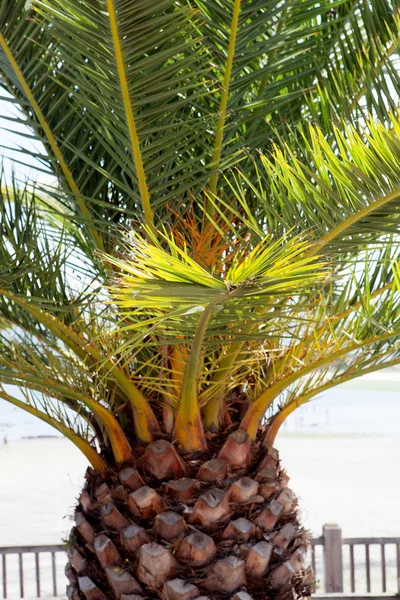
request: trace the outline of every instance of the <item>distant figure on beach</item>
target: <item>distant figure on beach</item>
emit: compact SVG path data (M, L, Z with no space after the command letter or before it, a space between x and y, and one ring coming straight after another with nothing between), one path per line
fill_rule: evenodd
M3 446L4 448L8 447L8 434L6 433L3 438Z

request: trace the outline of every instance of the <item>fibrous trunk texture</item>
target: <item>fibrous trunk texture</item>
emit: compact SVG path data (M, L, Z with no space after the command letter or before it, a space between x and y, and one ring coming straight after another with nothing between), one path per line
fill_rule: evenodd
M277 450L266 451L259 443L251 443L245 432L237 431L226 437L210 456L180 456L174 446L166 440L159 440L145 447L133 464L110 470L101 478L89 468L71 534L66 571L70 584L67 591L69 599L106 600L141 600L159 598L170 600L199 600L227 598L234 600L295 599L311 595L313 575L310 569L304 567L308 547L307 534L299 524L296 497L288 486L288 476L281 470Z

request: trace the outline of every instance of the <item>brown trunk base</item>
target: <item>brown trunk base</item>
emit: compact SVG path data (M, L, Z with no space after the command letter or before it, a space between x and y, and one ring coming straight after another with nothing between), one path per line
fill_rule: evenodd
M149 445L134 464L107 472L103 479L89 468L76 515L76 525L72 532L68 555L69 598L85 600L152 600L158 598L166 600L295 600L311 595L313 575L304 565L308 547L307 534L298 521L296 496L288 487L288 476L281 470L276 449L264 450L260 444L250 444L243 431L226 437L211 455L186 460L165 440Z

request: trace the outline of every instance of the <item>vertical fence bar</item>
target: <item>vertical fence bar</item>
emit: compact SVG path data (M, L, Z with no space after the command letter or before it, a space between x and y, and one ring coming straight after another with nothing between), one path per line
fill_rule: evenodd
M316 545L312 545L311 561L313 573L314 573L314 576L316 576L316 555L315 557L316 549Z
M35 554L35 563L36 583L36 588L37 598L40 598L40 571L39 554L37 551Z
M371 581L370 562L370 554L369 549L370 551L369 545L367 542L365 545L366 566L366 570L367 588L367 593L371 593Z
M325 591L328 593L343 593L343 569L342 546L342 535L340 527L334 524L328 524L323 526L324 548L324 560L325 582Z
M52 570L53 591L53 593L56 598L57 594L57 584L56 569L56 565L55 552L51 552Z
M2 553L2 566L3 586L3 598L7 600L7 574L6 559L6 555Z
M350 543L349 547L350 553L350 568L351 588L351 592L355 594L355 575L354 554L354 545Z
M23 564L23 556L21 552L19 554L18 552L19 562L19 568L20 588L20 594L21 598L24 598L24 583Z
M57 553L65 552L65 548L60 544L48 545L11 546L0 547L0 599L7 600L10 598L10 575L12 580L11 585L19 586L19 591L14 594L19 600L25 598L28 593L25 589L25 575L24 571L28 568L30 576L35 580L36 597L40 598L42 591L42 572L44 566L40 558L40 553L45 552L51 555L51 566L52 588L54 597L57 597L58 588L57 579ZM35 554L35 567L31 568L29 563L28 567L24 558L24 554ZM10 571L10 563L7 557L9 555L14 556L18 562L15 570L13 560ZM50 568L48 568L48 576L50 580Z
M396 544L396 557L397 577L397 583L398 593L400 596L400 545L398 544Z
M385 544L381 544L381 562L382 582L382 592L386 593L386 567L385 548Z

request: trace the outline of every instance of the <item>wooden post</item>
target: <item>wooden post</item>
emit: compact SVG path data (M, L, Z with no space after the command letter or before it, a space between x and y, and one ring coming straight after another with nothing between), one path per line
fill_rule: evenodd
M325 593L343 593L343 570L342 547L342 533L340 527L335 524L327 524L323 526L324 549L324 563L325 585Z

